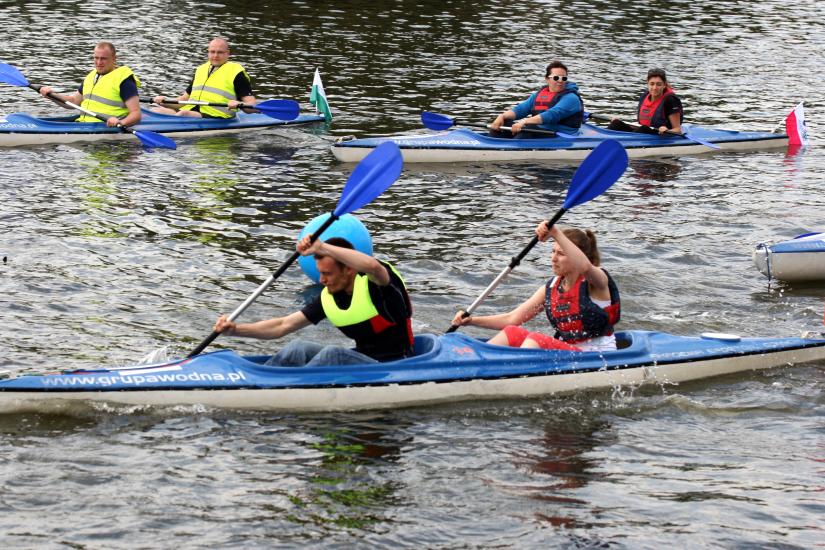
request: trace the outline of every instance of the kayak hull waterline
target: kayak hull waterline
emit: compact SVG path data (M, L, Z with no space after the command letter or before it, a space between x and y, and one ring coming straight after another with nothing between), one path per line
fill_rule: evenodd
M624 147L631 159L658 156L678 156L708 153L716 150L691 140L677 136L663 136L607 130L590 124L584 124L576 137L498 138L466 129L460 129L428 134L415 134L357 139L341 140L332 144L332 152L338 160L345 162L358 162L379 144L385 141L394 141L401 149L404 161L408 163L449 162L557 160L562 161L582 160L599 144L608 139L616 140ZM694 137L717 145L720 151L735 152L788 147L788 135L766 132L741 132L733 130L711 129L685 124L684 128Z
M72 122L77 117L39 118L23 113L13 113L0 118L0 147L69 143L95 141L134 140L134 136L119 129L106 127L103 123L84 123ZM291 126L325 121L323 115L300 115L294 120L279 120L260 113L249 114L241 112L229 119L218 119L183 117L171 115L160 115L144 109L141 123L132 128L137 131L150 131L174 137L193 137L219 135L254 131L281 126Z
M363 365L316 367L275 367L263 365L266 357L242 357L228 349L161 364L38 375L23 375L0 381L0 412L57 411L73 402L99 402L143 406L199 405L235 409L305 412L381 409L485 399L519 398L647 384L672 384L733 373L825 359L825 338L740 338L729 335L708 334L701 337L682 337L659 332L629 331L616 334L623 348L610 352L575 352L551 350L531 350L493 346L459 333L441 336L423 335L416 338L417 355L400 361Z

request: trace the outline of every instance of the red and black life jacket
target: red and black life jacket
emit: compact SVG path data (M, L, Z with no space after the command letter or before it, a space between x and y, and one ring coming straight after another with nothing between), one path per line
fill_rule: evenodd
M545 312L550 323L556 329L555 338L571 343L580 342L601 336L610 336L613 332L613 327L620 319L620 299L617 285L607 271L603 270L607 276L611 304L605 308L598 306L590 298L587 280L582 276L565 292L560 289L561 277L555 277L546 282L545 303Z
M665 99L671 95L675 95L675 91L671 88L667 87L662 95L657 100L653 100L648 92L644 92L640 98L637 109L638 117L638 122L642 125L657 128L664 126L668 128L673 128L668 118L664 112ZM682 113L680 113L680 124L682 120Z
M530 116L534 116L543 112L555 106L561 99L565 95L572 93L578 97L581 108L579 112L563 119L559 120L559 124L575 128L579 128L583 122L584 114L583 102L578 92L574 90L565 89L557 93L550 92L549 87L545 86L539 90L530 112Z

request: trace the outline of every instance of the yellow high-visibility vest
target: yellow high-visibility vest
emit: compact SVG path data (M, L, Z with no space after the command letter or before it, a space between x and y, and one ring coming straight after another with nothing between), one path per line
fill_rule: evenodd
M337 327L349 326L368 321L379 314L371 299L368 288L369 278L365 275L358 274L355 279L350 307L346 309L339 308L330 292L325 287L321 293L321 304L324 312L330 323ZM390 267L393 272L401 278L397 270L391 264Z
M222 103L237 99L233 81L239 73L244 73L249 78L244 69L241 65L233 62L227 62L210 72L211 64L207 62L197 67L189 99L209 102ZM234 116L234 112L224 107L200 106L199 111L204 115L222 118L229 118ZM180 108L187 111L193 109L196 105L186 105Z
M133 76L138 87L140 87L140 82L131 69L125 66L121 66L101 76L94 69L85 77L82 88L82 107L100 114L112 116L123 117L127 115L129 111L120 95L120 84L129 77ZM98 119L84 114L77 119L78 122L102 122Z

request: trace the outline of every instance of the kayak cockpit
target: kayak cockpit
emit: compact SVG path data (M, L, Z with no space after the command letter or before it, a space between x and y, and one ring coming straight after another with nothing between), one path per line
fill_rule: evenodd
M422 334L414 337L414 352L412 356L399 360L383 363L386 364L404 364L411 361L417 362L423 360L434 357L439 353L441 346L439 338L433 334ZM265 355L263 356L245 356L242 358L265 368L286 368L276 365L266 365L266 363L272 356ZM285 367L288 368L302 368L300 367Z

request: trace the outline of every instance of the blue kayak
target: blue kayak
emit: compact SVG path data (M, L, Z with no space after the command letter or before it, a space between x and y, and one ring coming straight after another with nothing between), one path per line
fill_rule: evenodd
M15 412L59 410L70 402L98 401L132 405L198 405L244 409L292 411L329 411L390 408L483 399L532 397L557 393L648 384L671 384L737 372L825 359L825 335L817 333L815 338L741 338L735 335L710 333L693 338L657 332L629 331L616 333L619 350L604 352L581 352L524 349L496 346L459 333L416 336L416 355L399 361L351 366L279 367L265 365L266 356L243 357L228 349L158 364L16 376L4 370L0 384L0 412Z
M77 116L46 118L39 118L23 113L14 113L0 117L0 146L13 146L79 142L84 141L135 139L132 135L123 132L117 128L109 128L103 122L84 123L74 122ZM142 108L142 122L132 128L136 130L150 131L175 137L204 136L261 130L272 127L312 123L324 121L324 116L303 114L290 121L276 119L261 113L249 114L242 112L228 119L193 118L158 114Z
M598 145L608 139L616 140L624 147L631 158L658 156L676 156L706 153L717 150L697 142L699 140L712 144L722 151L744 151L788 146L788 135L778 133L704 128L684 123L683 128L693 139L672 135L663 136L610 130L585 123L577 134L552 137L508 138L491 137L485 132L478 132L462 128L434 133L401 135L360 139L344 138L332 144L332 151L337 159L346 162L358 162L380 143L391 140L400 147L405 162L438 162L542 160L582 160Z

